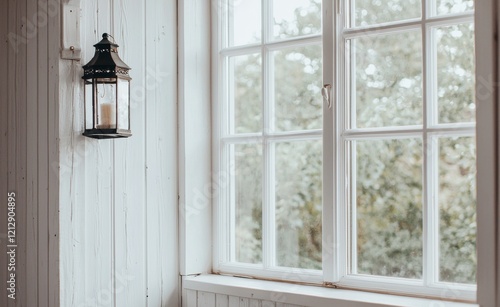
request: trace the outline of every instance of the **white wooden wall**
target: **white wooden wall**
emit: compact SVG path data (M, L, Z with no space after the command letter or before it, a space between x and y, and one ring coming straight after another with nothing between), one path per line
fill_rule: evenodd
M21 0L1 0L0 5L0 211L0 279L2 283L0 306L4 307L19 306L31 306L46 307L59 306L59 253L59 229L58 225L59 183L57 163L58 159L58 97L59 81L58 72L59 50L59 2L51 1ZM7 299L6 285L7 275L6 255L7 211L7 192L15 192L17 208L16 223L17 238L16 273L17 294L16 301Z
M7 213L7 192L17 192L17 300L7 300L5 286L1 288L0 306L56 307L117 306L179 306L179 292L177 214L177 43L176 0L82 0L81 22L83 54L81 62L60 59L61 16L60 9L61 0L0 0L0 280L7 281L6 251ZM126 140L98 141L82 137L83 122L81 66L92 57L94 50L92 45L99 41L103 31L112 34L120 45L120 55L132 68L132 137Z
M302 306L277 302L242 297L232 296L207 292L191 290L185 290L185 301L183 305L185 307L302 307Z
M61 60L60 68L61 80L60 102L61 170L61 306L68 307L92 306L107 307L178 306L179 298L178 288L179 284L177 245L177 117L176 0L84 0L82 4L82 62ZM95 50L92 45L98 42L104 32L110 33L119 45L119 55L131 68L131 127L133 135L130 139L108 140L95 140L81 136L83 129L82 65L91 59Z

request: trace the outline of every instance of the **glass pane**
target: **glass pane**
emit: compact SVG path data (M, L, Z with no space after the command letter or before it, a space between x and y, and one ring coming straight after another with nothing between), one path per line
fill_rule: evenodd
M474 31L473 24L462 24L445 27L435 29L435 33L437 46L438 89L437 94L439 113L439 122L444 123L469 122L475 121L475 99L474 38Z
M274 36L276 39L280 39L321 33L321 0L274 0L273 8L274 20Z
M353 26L366 26L383 23L405 20L407 19L420 18L422 10L421 5L421 0L393 0L389 1L373 0L351 0L351 4L353 8L351 11L352 20L354 24Z
M97 111L97 122L96 129L116 129L116 83L109 83L103 83L97 84L97 98L98 102ZM107 82L103 79L98 79L98 82ZM116 82L114 79L112 82Z
M422 57L421 36L420 32L406 32L400 34L369 36L352 40L352 70L354 95L355 101L351 107L355 107L357 127L361 128L374 127L412 125L422 124Z
M457 283L475 283L476 278L476 167L475 139L471 137L462 137L460 138L444 138L439 140L439 184L440 246L440 280Z
M240 56L230 58L229 63L230 71L230 75L233 79L232 83L234 87L229 89L229 94L234 120L230 128L231 133L240 133L259 132L262 128L262 64L260 54L253 54Z
M282 131L313 129L320 129L322 126L322 98L321 94L322 66L322 50L320 45L313 45L311 46L290 48L274 52L275 80L275 130Z
M261 15L261 1L249 0L220 0L220 3L227 8L228 14L228 46L234 46L243 45L261 42L261 26L262 22Z
M85 129L93 129L93 88L92 83L86 83L85 86Z
M410 278L421 278L422 273L422 143L419 139L405 139L401 140L355 141L356 163L356 197L355 195L357 254L357 273L364 274Z
M302 141L279 143L275 145L276 203L276 262L280 266L309 269L322 269L322 162L322 143L319 139L312 141Z
M247 263L261 263L262 259L262 146L253 144L240 144L231 146L234 157L234 189L231 198L231 203L235 203L235 261Z
M436 10L438 15L454 13L461 13L474 10L474 1L472 0L437 0L436 3Z
M129 124L129 82L126 80L118 79L118 129L123 129L128 130L130 129Z

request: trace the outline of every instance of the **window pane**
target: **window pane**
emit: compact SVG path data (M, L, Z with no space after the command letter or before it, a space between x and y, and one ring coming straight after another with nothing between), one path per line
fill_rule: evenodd
M422 123L422 57L421 36L420 32L406 32L406 33L387 35L369 36L352 40L352 70L351 74L354 78L352 86L355 91L355 100L351 107L355 107L357 127L361 128L389 126L415 125Z
M231 202L235 203L235 261L247 263L261 263L262 259L262 146L251 144L239 144L231 146L234 154L234 190Z
M421 0L393 0L389 1L373 0L351 0L354 7L351 13L354 24L353 26L365 26L408 19L419 18L421 17Z
M440 225L440 279L443 281L459 283L476 283L476 277L476 198L476 179L475 139L471 137L440 139L439 148L439 203Z
M92 83L85 83L85 129L93 129L94 119L94 111L93 102L94 104L93 98L94 94L93 91L93 87Z
M98 79L98 82L104 82L102 83L98 83L97 88L97 93L96 97L98 102L97 103L97 122L96 129L116 129L116 91L116 78L108 82L110 83L103 83L108 81L104 79Z
M232 103L230 107L233 113L234 122L231 125L230 129L231 133L245 133L261 131L262 127L262 66L260 53L240 56L230 58L229 63L230 70L233 80L233 88L229 88L229 98Z
M313 45L311 46L290 48L274 52L275 80L275 124L276 130L281 131L316 129L322 128L322 98L321 94L322 66L322 50L320 45Z
M461 13L474 10L474 1L472 0L437 0L436 3L436 10L438 15L454 13Z
M356 159L355 180L356 191L355 206L356 213L357 264L357 273L396 277L415 278L421 278L422 274L422 142L418 139L405 139L403 140L390 140L356 141L355 145Z
M249 0L222 0L221 3L227 6L228 14L228 46L235 46L256 43L261 43L261 1Z
M273 8L274 20L274 36L276 39L293 37L305 35L317 34L321 33L321 0L274 0Z
M121 79L118 79L117 87L118 89L118 98L119 102L118 107L118 129L123 129L128 130L130 129L129 124L129 81Z
M275 145L276 200L276 231L277 265L282 266L310 269L322 269L322 215L322 143L319 139L311 141L302 141L279 143Z
M472 24L462 24L445 27L435 29L435 33L437 45L438 90L437 95L439 111L439 122L444 123L469 122L475 121L475 103L474 76L475 72L474 67L474 29Z

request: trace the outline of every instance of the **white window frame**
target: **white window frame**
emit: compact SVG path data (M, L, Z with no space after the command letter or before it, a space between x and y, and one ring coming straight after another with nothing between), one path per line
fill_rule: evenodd
M257 276L272 279L282 280L285 274L286 279L301 282L323 283L321 271L316 270L281 268L276 266L274 253L275 239L274 214L274 203L272 199L274 182L272 166L274 158L273 149L268 144L275 141L289 141L322 140L321 130L288 131L282 132L272 132L269 125L274 117L273 108L267 99L271 96L274 88L272 52L278 50L289 47L317 45L321 48L322 34L304 36L283 40L276 40L272 39L273 24L266 14L272 13L272 2L265 0L261 2L263 13L263 43L249 45L223 48L229 40L221 24L227 22L229 18L221 5L215 5L223 21L217 24L217 36L213 37L214 53L213 67L217 74L212 81L216 90L214 94L213 115L213 152L214 158L213 165L220 182L225 183L229 180L235 180L229 174L227 153L224 153L221 144L256 143L262 144L264 165L263 198L268 200L269 210L263 210L263 265L257 265L240 263L236 264L229 261L233 257L232 252L224 242L231 242L230 229L234 229L234 223L227 224L218 222L228 220L231 204L226 204L228 196L224 197L224 184L217 185L218 190L214 198L214 225L224 225L215 228L214 261L214 272L230 272L234 274L248 276ZM226 114L231 118L231 110L225 107L228 103L230 92L226 87L223 71L226 67L225 58L246 54L260 53L262 57L263 109L263 120L264 125L262 133L230 134L225 130L230 130L228 123L221 119L222 114ZM219 227L230 228L224 231Z
M212 75L205 67L210 67L210 57L206 56L211 44L206 38L210 22L210 14L215 15L217 11L203 0L195 0L189 2L179 1L179 171L179 210L180 264L182 276L194 275L214 272L211 262L212 254L208 252L217 241L215 237L211 240L212 222L211 216L217 214L216 208L211 209L211 199L205 202L199 201L192 191L203 191L212 181L210 173L210 157L211 147L205 138L211 134L203 130L210 121L210 113L202 113L210 104L210 92L209 87L212 79L216 89L216 69L212 69ZM478 256L477 301L481 306L491 306L500 305L500 285L499 281L500 271L500 244L498 197L499 184L498 177L498 153L499 133L497 101L499 101L498 84L499 67L495 65L499 47L495 38L499 26L495 17L500 14L500 9L495 0L482 0L476 2L475 28L476 32L476 76L481 79L476 85L476 92L484 94L477 97L477 180L477 216L478 222L477 245ZM192 157L200 158L200 150L208 154L194 166L190 164ZM202 70L200 74L200 67L191 63L202 64ZM192 91L195 84L198 91ZM212 96L216 96L216 91L212 91ZM212 35L217 35L216 31L212 31ZM199 22L193 23L195 19Z
M423 215L423 275L421 280L416 280L349 273L347 253L350 245L355 249L355 216L350 216L344 206L337 206L333 212L335 224L333 241L327 243L339 247L333 257L336 261L333 270L328 262L322 264L327 270L325 281L333 283L342 288L350 288L421 296L442 297L444 292L451 298L472 301L476 300L476 286L443 282L439 282L439 228L439 218L437 200L431 196L437 187L437 162L428 154L430 145L437 150L434 140L440 137L475 136L475 123L445 124L437 124L437 105L431 103L434 99L432 91L435 87L437 67L434 60L435 42L431 31L435 27L474 22L474 12L452 15L436 16L432 6L436 1L422 0L422 18L385 23L381 26L357 27L347 28L345 18L349 9L344 1L335 2L333 18L334 32L333 41L325 34L324 39L324 58L332 54L331 61L335 70L331 75L336 75L336 83L325 68L324 83L332 84L336 99L340 103L333 103L332 113L326 115L324 145L329 149L324 151L324 162L333 164L334 178L329 174L325 174L324 185L326 186L331 182L338 182L336 191L326 197L334 199L333 204L348 204L348 196L342 178L351 178L349 185L355 181L345 166L355 161L346 155L346 141L359 140L372 140L406 138L421 138L423 147ZM423 124L418 126L371 128L350 128L344 119L347 114L354 116L348 109L349 91L344 64L347 58L345 41L367 35L399 33L408 30L417 30L422 34L423 88ZM324 242L329 238L327 233L323 232ZM353 242L349 242L348 236L353 236ZM327 161L331 157L335 157L333 162ZM350 251L354 258L356 251ZM347 225L350 218L352 227ZM348 229L354 229L350 235ZM333 255L327 255L330 260ZM351 258L352 263L357 262Z

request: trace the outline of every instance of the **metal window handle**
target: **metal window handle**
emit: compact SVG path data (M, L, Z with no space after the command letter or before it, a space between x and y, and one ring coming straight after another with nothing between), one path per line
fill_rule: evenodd
M324 85L321 92L322 92L322 95L325 102L328 103L328 107L330 110L332 106L330 94L332 86L331 84L324 84Z

